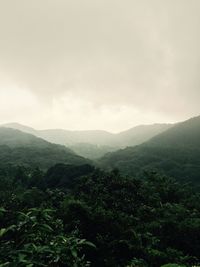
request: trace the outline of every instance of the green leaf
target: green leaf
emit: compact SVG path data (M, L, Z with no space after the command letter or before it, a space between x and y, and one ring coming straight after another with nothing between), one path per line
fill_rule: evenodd
M77 250L73 249L71 249L72 256L75 258L77 258Z
M7 231L7 229L6 228L2 228L1 230L0 228L0 237L2 237Z
M0 212L6 212L6 210L2 207L0 207Z

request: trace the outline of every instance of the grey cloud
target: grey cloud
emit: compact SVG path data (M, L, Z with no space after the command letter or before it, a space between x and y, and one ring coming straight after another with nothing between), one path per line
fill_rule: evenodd
M5 84L14 84L20 88L25 88L33 93L39 101L51 108L52 102L69 94L72 99L80 98L83 102L91 104L93 109L108 109L124 107L136 109L143 113L157 113L164 120L180 120L199 113L200 82L199 73L200 57L200 38L199 34L200 16L200 0L170 0L166 1L156 0L66 0L8 0L0 2L0 74ZM132 125L140 119L133 119ZM141 123L145 122L141 115Z

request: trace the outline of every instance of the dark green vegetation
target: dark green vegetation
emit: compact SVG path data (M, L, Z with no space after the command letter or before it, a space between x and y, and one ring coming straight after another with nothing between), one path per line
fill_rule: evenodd
M173 176L181 181L188 181L200 185L200 117L197 117L178 124L164 132L156 136L149 141L141 145L134 147L130 147L106 155L99 161L101 166L109 169L118 168L122 173L135 176L136 177L142 177L144 172L148 170L156 170L162 173Z
M104 267L146 266L159 267L165 264L174 263L166 266L191 266L200 264L200 194L187 185L181 184L170 178L151 173L142 180L122 177L116 170L109 173L96 169L89 165L76 166L59 164L42 173L39 169L32 170L20 167L6 168L0 170L0 197L1 201L0 218L0 266L16 267L31 266L81 267L85 266Z
M78 164L82 164L88 162L87 160L77 155L69 149L65 147L60 145L52 144L42 139L26 133L17 130L6 128L0 128L0 166L11 165L21 165L34 168L35 167L39 167L43 169L46 169L53 165L57 163Z
M65 146L53 144L35 136L35 130L30 128L20 129L31 132L31 134L8 128L0 128L0 267L32 267L36 266L55 267L162 267L200 266L200 193L199 189L200 181L200 116L178 124L163 132L163 125L150 126L142 133L142 126L121 134L126 142L132 142L133 133L137 133L134 138L136 143L146 136L155 135L159 128L162 132L144 144L109 153L96 163L109 170L106 171L96 168L86 159L77 155ZM72 145L83 154L94 157L103 153L97 144L79 143ZM49 130L53 138L60 136L60 144L64 139L65 135L58 130ZM94 133L85 131L84 138L94 141ZM99 131L97 135L101 141L102 135L107 137L107 133ZM75 139L81 137L77 132Z
M154 136L158 134L163 132L173 126L169 124L162 124L146 125L138 126L123 132L116 134L111 133L104 131L95 130L87 131L71 131L59 129L41 130L36 130L32 128L16 123L10 123L1 126L19 130L36 136L42 138L46 141L66 146L71 148L77 154L86 158L93 159L100 158L108 152L116 151L118 149L123 148L127 146L134 146L142 143L148 140Z

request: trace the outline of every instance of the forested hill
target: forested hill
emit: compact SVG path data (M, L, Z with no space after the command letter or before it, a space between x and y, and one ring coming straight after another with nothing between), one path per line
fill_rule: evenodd
M116 134L105 131L98 130L78 131L72 131L60 129L36 130L30 127L16 123L9 123L1 126L2 127L10 128L19 130L28 133L32 134L45 140L54 143L64 145L71 148L77 154L86 158L93 159L100 158L108 152L116 151L121 148L124 148L128 146L134 146L142 143L150 139L156 135L161 133L173 126L170 124L161 124L143 125L137 126L122 132Z
M200 184L200 117L196 117L176 125L164 132L151 139L150 141L136 147L130 147L108 154L99 160L100 165L105 168L119 168L123 173L140 177L147 170L157 170L164 173L185 181L191 181L197 184Z
M198 136L200 117L179 124L166 132L135 148L131 147L112 153L101 159L100 164L108 168L119 168L124 174L130 174L129 178L116 170L108 172L87 164L87 160L78 156L64 146L52 144L34 136L17 130L9 129L0 129L0 240L0 266L23 266L87 267L187 267L200 265L200 198L199 191L197 186L186 185L183 181L192 181L199 184L200 170L200 152ZM155 168L161 173L149 172L143 175L144 170ZM171 176L162 175L162 171ZM173 179L171 175L180 180Z
M162 124L156 123L158 124L146 125L141 125L137 126L125 131L121 132L117 134L117 140L118 144L122 147L133 146L141 144L147 141L161 133L165 132L173 126L172 124Z
M198 116L177 124L175 126L153 138L147 144L165 146L169 147L169 146L173 147L175 146L180 148L181 147L185 147L189 148L200 149L200 116Z
M83 164L88 162L87 160L77 155L72 151L63 146L50 143L42 139L27 133L24 133L18 130L7 128L0 128L0 166L9 165L22 165L32 167L39 167L43 169L48 168L57 163L76 164Z

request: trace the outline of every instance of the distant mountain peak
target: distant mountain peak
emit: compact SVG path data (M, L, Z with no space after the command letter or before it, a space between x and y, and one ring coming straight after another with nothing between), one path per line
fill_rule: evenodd
M31 133L34 134L37 130L34 129L34 128L21 124L17 122L12 122L10 123L2 124L0 127L3 127L16 129L27 133Z

